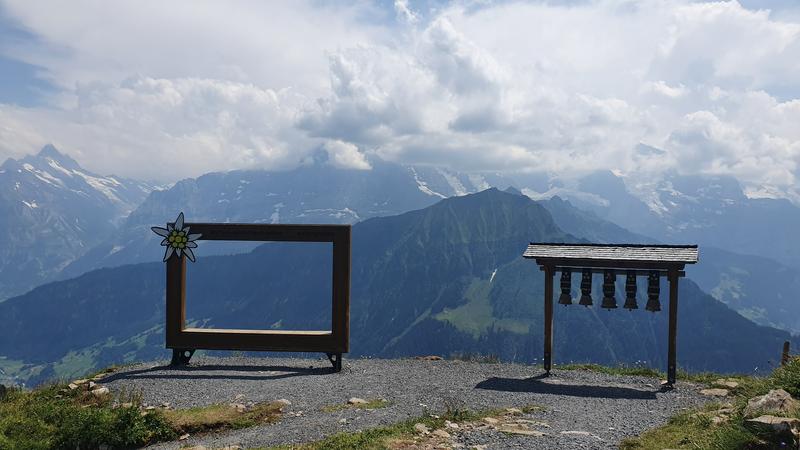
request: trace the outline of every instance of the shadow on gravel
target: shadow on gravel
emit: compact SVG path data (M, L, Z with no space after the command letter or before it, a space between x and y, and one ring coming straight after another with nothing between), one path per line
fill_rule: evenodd
M134 379L188 379L197 380L201 379L224 380L274 380L302 376L309 376L333 374L332 368L328 367L309 368L282 366L245 366L211 365L186 366L177 368L166 365L112 374L100 380L103 384L117 380Z
M538 378L517 379L493 377L477 384L474 388L479 389L512 392L523 392L567 396L624 399L656 400L656 391L648 391L632 388L609 386L600 386L583 384L573 385L549 383Z

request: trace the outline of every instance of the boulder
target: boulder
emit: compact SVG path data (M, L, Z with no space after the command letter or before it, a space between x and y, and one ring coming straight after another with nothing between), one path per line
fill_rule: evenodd
M429 428L424 424L420 423L416 423L414 426L414 430L418 433L425 435L429 434L430 432Z
M434 430L432 434L437 437L446 439L451 437L449 433L441 429Z
M282 410L283 408L291 405L292 404L289 400L285 399L279 399L277 400L276 400L272 403L279 405L279 406Z
M368 403L367 401L361 398L353 397L349 399L347 403L350 405L363 405Z
M798 402L792 398L789 393L782 389L769 390L771 391L764 395L755 397L749 400L744 412L744 417L753 417L760 414L788 415L795 411L798 407Z
M108 388L106 387L96 387L95 389L91 391L91 394L96 397L103 397L109 394L110 392Z
M726 397L729 393L728 389L712 388L710 389L706 389L700 390L700 394L707 396L718 397Z
M719 386L724 388L733 389L737 388L740 384L736 381L731 379L716 379L713 384L716 386Z
M762 433L771 433L774 440L789 444L787 448L797 448L800 443L800 419L792 418L780 417L769 415L763 415L753 419L748 419L744 422L747 426L755 429Z

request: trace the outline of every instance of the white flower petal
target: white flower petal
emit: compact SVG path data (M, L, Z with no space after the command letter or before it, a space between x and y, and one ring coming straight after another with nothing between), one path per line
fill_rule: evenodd
M151 230L157 234L163 237L167 237L169 234L169 230L165 228L159 227L151 227Z
M167 238L166 238L162 240L160 245L164 246L168 246L169 244L169 242Z
M175 223L175 228L179 230L182 230L184 227L184 215L181 211L181 213L179 213L178 217Z
M167 246L167 251L166 249L165 255L163 261L166 262L173 254L175 250L172 246Z
M202 237L202 234L198 233L196 234L189 234L187 237L190 242L193 241L194 241Z
M186 247L191 248L197 248L198 246L199 245L195 242L191 242L191 241L186 244Z
M195 256L192 250L188 247L183 249L183 253L191 260L189 261L195 262Z

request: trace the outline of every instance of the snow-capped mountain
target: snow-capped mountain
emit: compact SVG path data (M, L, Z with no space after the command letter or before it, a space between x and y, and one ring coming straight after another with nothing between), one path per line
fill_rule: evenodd
M273 223L355 223L371 217L393 215L429 206L442 198L463 195L486 189L500 177L458 174L441 168L403 166L374 159L371 170L340 170L321 161L289 171L242 170L210 173L194 179L185 179L166 190L153 192L125 221L118 234L102 243L65 269L60 278L75 276L100 267L112 267L131 263L160 260L163 249L149 227L171 221L182 211L189 222ZM201 251L203 255L234 253L251 249L256 244L203 242Z
M51 145L47 145L38 154L27 156L19 160L9 159L0 166L0 300L21 293L49 279L90 248L110 236L124 217L144 199L151 189L148 184L113 176L100 176L83 169L70 157L61 153Z
M607 172L598 172L582 179L579 186L581 192L593 195L597 201L578 204L582 208L587 209L629 230L656 238L665 243L693 243L721 248L734 253L759 256L772 259L800 270L800 242L797 238L797 231L800 227L800 208L786 199L768 198L749 198L735 178L723 176L685 175L670 173L659 180L638 185Z

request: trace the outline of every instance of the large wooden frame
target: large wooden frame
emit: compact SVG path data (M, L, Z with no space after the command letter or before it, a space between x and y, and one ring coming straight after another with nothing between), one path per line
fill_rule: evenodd
M349 351L349 313L351 250L351 225L317 225L186 223L193 233L202 233L201 240L254 241L332 242L333 246L332 283L332 321L330 330L313 331L259 330L216 329L187 328L185 324L186 288L186 257L173 256L167 261L166 276L166 347L173 349L172 364L177 365L187 364L196 349L221 350L310 352L325 352L336 370L341 370L341 354Z

